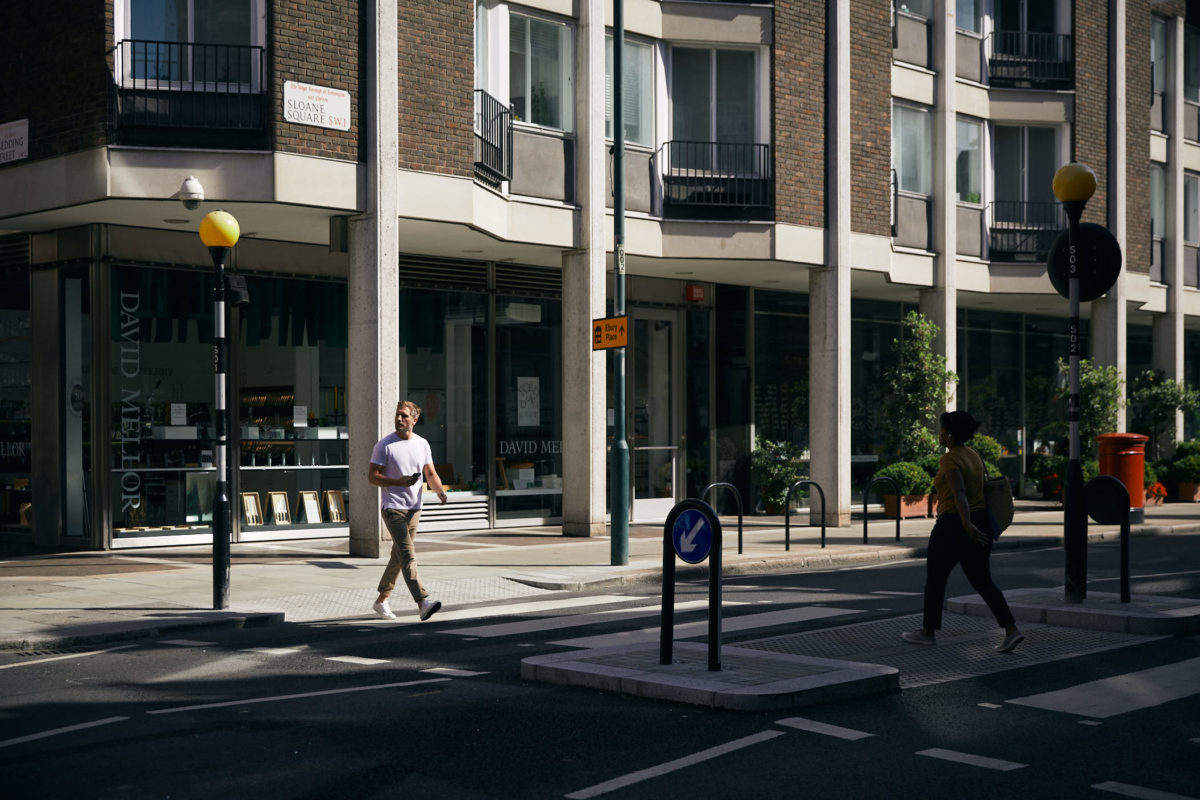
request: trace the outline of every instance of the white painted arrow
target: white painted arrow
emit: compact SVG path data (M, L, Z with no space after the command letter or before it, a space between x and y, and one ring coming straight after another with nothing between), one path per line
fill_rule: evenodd
M689 532L680 537L680 548L682 553L689 553L696 548L695 538L705 522L704 517L700 517Z

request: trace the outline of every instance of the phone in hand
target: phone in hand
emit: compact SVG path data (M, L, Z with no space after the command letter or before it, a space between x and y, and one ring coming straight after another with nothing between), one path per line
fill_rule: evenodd
M422 473L421 472L417 472L410 475L414 483L410 485L415 485L418 483Z

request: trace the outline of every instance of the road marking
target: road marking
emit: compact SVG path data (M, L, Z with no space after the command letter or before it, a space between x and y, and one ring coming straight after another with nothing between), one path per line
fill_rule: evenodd
M145 712L151 715L155 715L262 703L377 690L404 687L449 681L449 678L433 678L411 681L318 691L267 697L242 699L238 700L161 709Z
M629 774L565 795L572 800L585 800L682 769L768 740L786 734L782 731L765 731L704 750L697 753Z
M1097 720L1092 720L1080 720L1078 724L1089 726L1099 726L1103 724L1103 723Z
M326 658L325 660L362 665L372 665L389 663L389 659L382 659L352 656L335 656Z
M202 641L183 639L174 639L170 640L162 640L158 643L183 647L192 647L207 646L215 644L215 642L207 641Z
M1108 781L1091 786L1091 788L1124 796L1146 800L1196 800L1196 798L1188 796L1132 785L1112 781Z
M780 625L844 615L862 613L857 610L828 607L807 606L800 608L745 615L722 619L722 632L732 632L776 625ZM551 642L550 644L567 647L589 649L628 644L643 644L657 642L660 636L660 629L655 627L633 631L576 638ZM683 639L707 634L708 621L679 625L674 626L674 639Z
M28 661L17 662L3 665L0 665L0 669L7 669L34 665L63 660L79 658L121 650L138 646L134 644L127 644L98 650L69 654Z
M874 734L832 725L798 717L793 717L774 721L775 724L796 729L852 741L875 736Z
M1200 693L1200 657L1184 661L1087 683L1057 691L1007 700L1009 703L1069 713L1100 719L1159 705Z
M922 596L922 592L900 591L885 591L882 590L878 591L873 591L869 594L876 595L905 597L912 596Z
M253 648L242 650L241 652L255 653L263 655L280 656L303 652L304 648L287 648L281 647L277 648L265 647Z
M555 629L574 627L595 623L617 621L642 617L656 616L661 613L661 604L630 609L605 609L591 613L552 617L438 631L444 633L489 638L538 632ZM674 608L677 612L708 607L708 599L677 603ZM723 606L745 605L745 602L725 602Z
M1026 767L1028 765L939 748L934 748L916 752L916 754L949 761L1001 771L1010 771Z
M444 667L437 667L421 670L421 672L426 673L439 674L451 677L474 677L489 674L488 672L472 671L460 669Z
M1002 705L984 702L977 704L981 707L991 709L999 709L1003 707Z
M0 741L0 747L5 747L50 737L61 734L83 730L129 719L125 716L117 716L60 728L59 728L8 740Z

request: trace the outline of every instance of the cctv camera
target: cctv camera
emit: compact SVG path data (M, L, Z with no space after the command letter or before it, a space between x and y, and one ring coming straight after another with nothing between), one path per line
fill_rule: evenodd
M193 176L188 176L183 182L179 191L179 197L185 208L189 210L194 210L199 208L201 202L205 199L203 187L197 179Z

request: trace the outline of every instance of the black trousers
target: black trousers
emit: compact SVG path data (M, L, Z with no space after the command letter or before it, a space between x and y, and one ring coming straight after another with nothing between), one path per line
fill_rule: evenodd
M970 584L986 603L1001 627L1013 624L1015 620L1002 593L991 578L989 561L992 545L980 546L967 534L957 513L948 513L938 516L931 534L927 551L927 570L924 591L924 605L923 626L932 631L941 627L945 591L949 576L956 564L960 564ZM972 513L972 521L985 532L990 529L990 520L985 510Z

